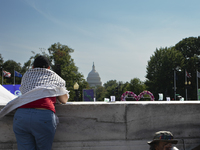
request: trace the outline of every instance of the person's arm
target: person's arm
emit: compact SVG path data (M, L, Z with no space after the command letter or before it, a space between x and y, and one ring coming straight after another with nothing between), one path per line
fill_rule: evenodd
M57 96L57 98L61 103L65 104L68 100L68 95L66 93L65 95Z

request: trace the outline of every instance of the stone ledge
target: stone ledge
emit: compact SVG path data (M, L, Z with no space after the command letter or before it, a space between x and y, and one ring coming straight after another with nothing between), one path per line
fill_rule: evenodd
M200 108L199 110L200 102L198 101L169 101L171 102L163 101L144 101L146 102L137 101L133 102L70 102L65 105L56 105L56 110L57 114L60 119L60 124L58 125L53 145L53 150L108 150L106 149L115 150L130 150L134 149L145 150L149 148L146 141L152 140L154 132L161 130L168 130L172 132L177 140L178 138L180 143L176 146L181 150L183 150L183 138L186 150L190 150L200 144L200 136L199 134L200 130L199 126L200 122ZM16 150L16 140L12 128L12 121L14 112L12 112L0 119L0 149L5 150ZM1 105L0 108L5 106Z

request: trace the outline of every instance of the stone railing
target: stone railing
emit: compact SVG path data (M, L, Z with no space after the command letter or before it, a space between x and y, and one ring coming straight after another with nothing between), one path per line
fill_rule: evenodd
M165 130L171 131L179 142L178 141L177 147L181 150L191 150L200 144L200 102L196 101L173 101L168 102L164 101L149 101L147 102L136 101L132 102L74 102L56 106L56 111L60 121L59 125L58 125L53 145L53 150L148 150L149 148L147 141L152 140L153 136L156 131ZM16 140L12 128L12 121L14 112L11 113L0 119L0 150L16 150L17 148ZM4 107L2 104L0 109Z

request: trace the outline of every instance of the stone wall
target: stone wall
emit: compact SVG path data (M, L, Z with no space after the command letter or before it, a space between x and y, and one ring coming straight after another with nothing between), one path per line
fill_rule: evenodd
M174 134L175 138L179 140L177 147L181 150L190 150L199 145L200 143L200 102L196 101L173 101L168 102L164 101L145 102L135 101L133 102L78 102L68 103L65 105L57 105L56 109L60 122L57 129L53 145L53 150L145 150L150 149L146 142L151 140L155 132L161 130L169 130ZM0 150L13 150L17 149L15 137L12 128L12 121L14 112L11 113L0 119ZM4 106L0 106L1 109Z

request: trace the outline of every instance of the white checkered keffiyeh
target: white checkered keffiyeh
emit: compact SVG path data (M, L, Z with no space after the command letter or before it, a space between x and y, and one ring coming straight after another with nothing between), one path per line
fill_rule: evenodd
M35 88L42 86L50 86L61 87L65 88L65 81L59 76L54 72L49 69L43 68L35 68L33 69L29 69L23 76L20 88L21 93L24 94L29 91Z

